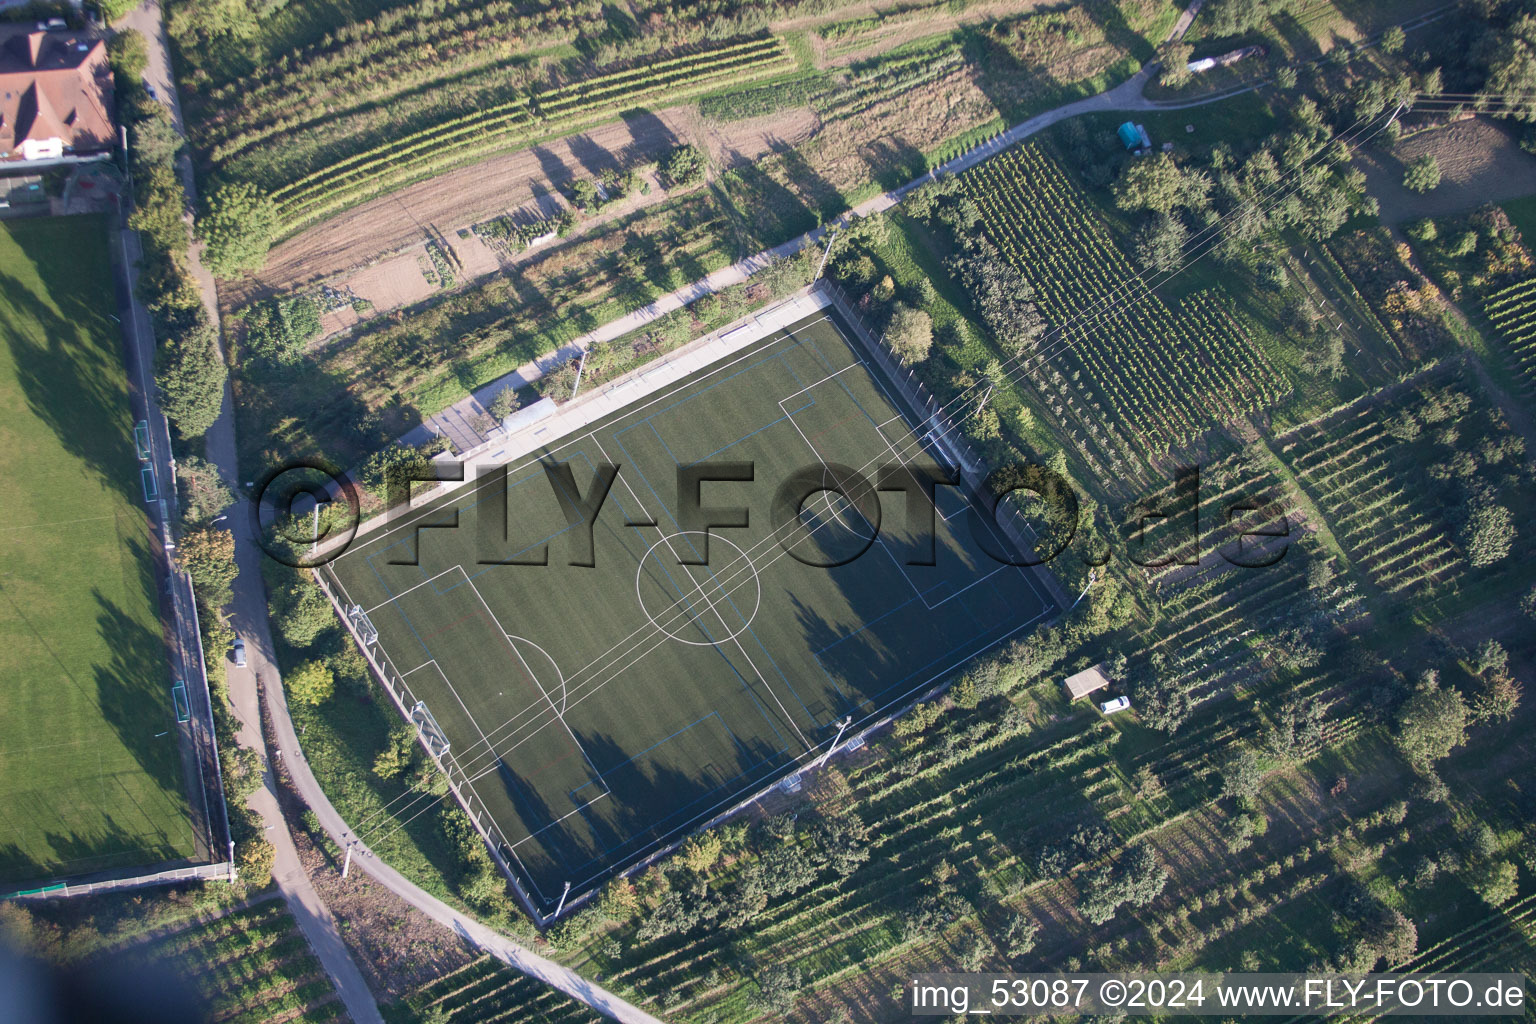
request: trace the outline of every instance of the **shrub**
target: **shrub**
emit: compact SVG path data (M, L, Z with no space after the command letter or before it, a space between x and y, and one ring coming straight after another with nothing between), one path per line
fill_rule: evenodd
M684 144L675 148L661 163L660 172L665 184L669 187L689 185L703 179L706 168L706 162L702 152L696 145Z
M924 361L930 353L933 342L932 320L928 313L898 304L887 327L886 339L891 348L903 362L910 365Z
M308 661L286 675L284 685L289 699L297 703L313 706L323 703L331 697L334 691L334 673L324 662Z
M137 30L127 29L119 32L108 41L107 46L108 61L115 76L119 79L118 87L122 89L125 80L131 81L138 80L148 66L147 45L144 37ZM131 7L131 0L120 0Z
M1441 179L1441 173L1436 159L1433 154L1425 154L1410 162L1405 169L1404 187L1417 193L1427 193L1439 186Z

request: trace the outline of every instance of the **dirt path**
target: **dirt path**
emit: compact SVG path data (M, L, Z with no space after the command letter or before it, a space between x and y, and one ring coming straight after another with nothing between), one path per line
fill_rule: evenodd
M437 235L453 236L459 227L541 201L563 182L655 159L689 138L684 122L685 108L673 108L602 126L567 138L507 153L431 178L348 210L274 247L263 270L253 277L224 285L221 292L228 308L236 308L250 300L311 284Z

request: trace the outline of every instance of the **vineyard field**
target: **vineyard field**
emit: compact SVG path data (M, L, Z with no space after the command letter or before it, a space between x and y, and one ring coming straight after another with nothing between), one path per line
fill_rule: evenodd
M387 1024L405 1024L428 1018L447 1024L498 1024L502 1022L521 1024L600 1024L605 1018L556 989L533 979L490 956L481 957L415 991L399 1003L382 1008Z
M1282 400L1290 391L1290 383L1261 350L1222 296L1201 291L1176 304L1162 298L1152 287L1157 281L1137 272L1093 210L1092 203L1038 145L1026 144L988 161L963 176L965 193L977 203L985 233L1033 287L1048 328L1029 376L1046 403L1079 442L1084 455L1104 479L1113 479L1194 444L1207 430L1230 423Z
M794 60L779 37L729 42L696 52L536 91L418 129L306 173L284 184L268 181L278 208L282 235L290 235L327 216L453 166L539 138L566 135L593 121L606 120L640 101L666 92L669 101L793 69Z
M134 947L105 953L117 964L157 969L164 965L197 965L186 979L202 1006L203 1019L216 1024L317 1024L348 1019L327 975L282 901L269 900Z
M1497 491L1515 486L1505 475L1515 469L1524 445L1459 365L1447 365L1386 397L1367 397L1340 413L1294 430L1280 439L1279 453L1295 474L1298 484L1316 501L1348 555L1382 591L1425 596L1460 580L1472 569L1457 530L1464 490L1479 476Z
M1499 290L1488 297L1483 304L1483 312L1496 330L1498 339L1512 372L1520 384L1522 396L1529 398L1536 393L1536 276Z

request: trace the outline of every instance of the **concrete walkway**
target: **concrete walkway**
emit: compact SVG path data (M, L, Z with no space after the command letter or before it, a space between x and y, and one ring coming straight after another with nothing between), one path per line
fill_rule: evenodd
M260 815L276 853L273 880L334 986L355 1024L383 1024L382 1016L333 919L304 869L277 803L271 771L265 772L265 786L251 797L248 805ZM257 675L269 663L271 646L266 630L266 613L260 561L262 555L245 534L245 516L236 513L229 518L235 529L237 562L241 571L234 592L233 625L248 640L248 668L229 668L230 693L240 726L237 742L266 756L257 707ZM125 16L115 27L136 29L145 39L149 60L144 76L162 102L168 104L179 132L183 126L159 5L147 2ZM227 385L223 411L207 438L208 455L229 481L237 481L233 418ZM196 259L196 244L190 266L211 318L219 322L214 279ZM144 349L138 354L147 366L153 363L154 338L147 330L139 330L134 340ZM188 161L180 167L189 203L195 201L195 184ZM135 320L147 325L148 319L134 294ZM261 643L252 643L258 621L263 637ZM205 652L208 658L223 657L225 652ZM275 669L268 677L277 682Z

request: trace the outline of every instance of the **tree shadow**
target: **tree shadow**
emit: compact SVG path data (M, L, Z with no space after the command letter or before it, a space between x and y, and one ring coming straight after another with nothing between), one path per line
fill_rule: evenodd
M9 346L17 380L31 415L52 430L65 450L86 464L102 484L135 504L141 501L133 440L119 328L106 319L104 296L92 295L90 301L68 286L51 291L46 302L25 283L0 266L0 288L6 299L0 306L0 330ZM49 235L16 229L11 236L37 267L43 282L69 281L81 276L80 254L62 247Z

